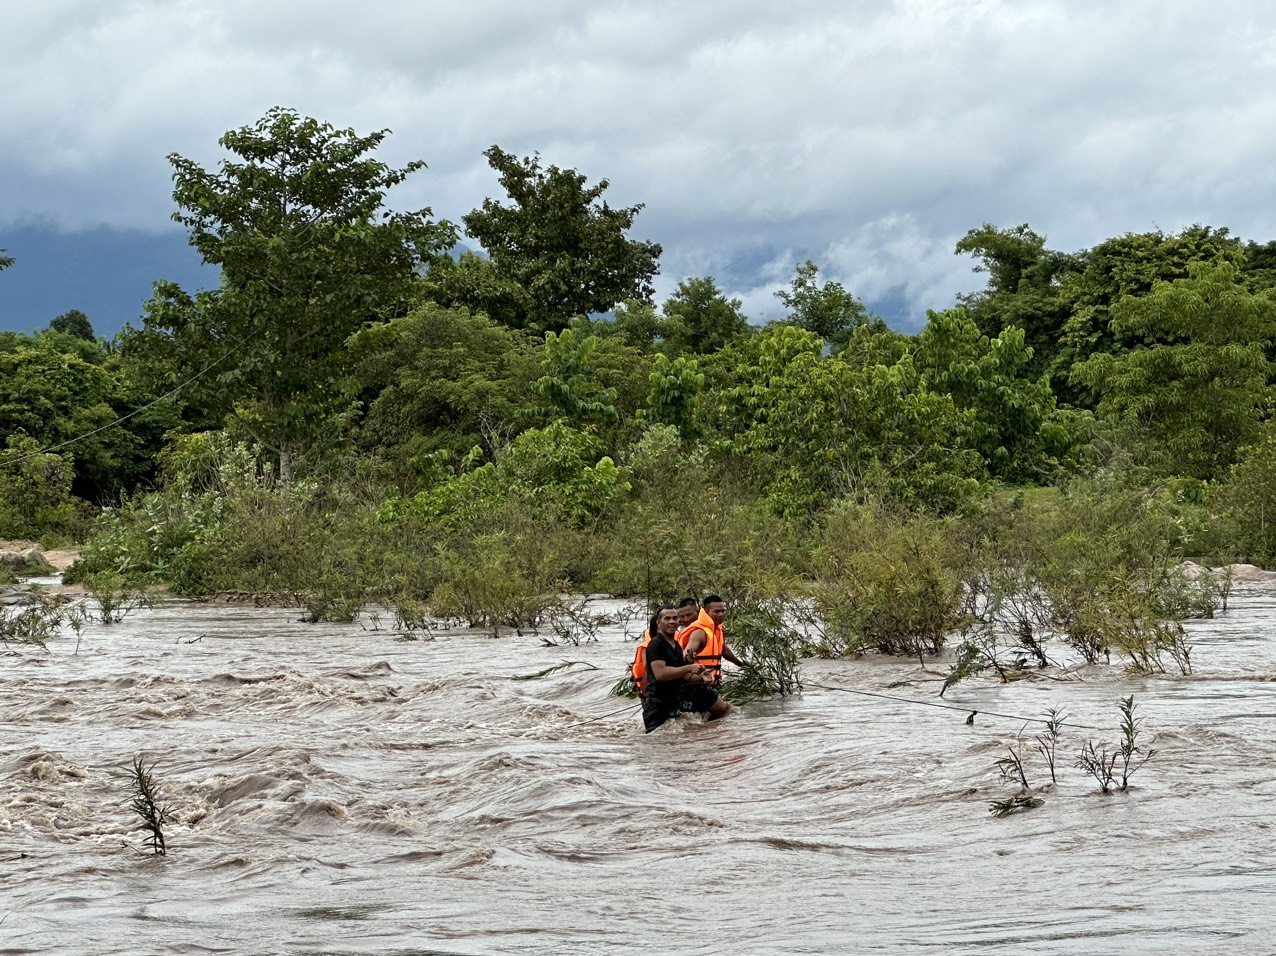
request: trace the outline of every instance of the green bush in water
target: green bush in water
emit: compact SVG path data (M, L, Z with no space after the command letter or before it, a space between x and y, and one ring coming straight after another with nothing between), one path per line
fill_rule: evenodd
M845 500L825 514L820 530L820 540L815 549L816 579L810 591L816 608L825 620L826 638L822 652L835 656L874 650L891 655L933 656L943 649L947 635L959 626L963 586L958 572L950 566L953 551L946 522L923 515L896 515L878 507L864 507Z
M800 658L803 645L801 637L788 623L784 604L778 600L737 605L731 609L728 622L728 644L744 666L723 685L723 696L728 700L737 703L780 696L787 696L801 691Z

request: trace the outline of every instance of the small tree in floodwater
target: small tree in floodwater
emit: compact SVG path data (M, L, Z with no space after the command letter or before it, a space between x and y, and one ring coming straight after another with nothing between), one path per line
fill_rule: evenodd
M734 606L729 614L730 646L743 665L739 673L724 684L723 696L735 703L795 694L802 690L799 661L802 639L786 621L784 601L760 601Z
M1099 784L1103 793L1110 793L1119 775L1119 790L1124 793L1128 790L1129 778L1158 752L1148 744L1145 748L1139 742L1142 718L1135 718L1136 704L1132 695L1120 700L1122 740L1115 750L1110 751L1106 747L1096 748L1093 741L1086 740L1078 757L1078 766L1094 778Z
M157 855L166 855L166 843L163 830L171 808L159 802L158 789L153 776L154 764L147 766L142 757L134 757L131 774L133 791L131 809L142 819L139 828L148 832L144 843Z

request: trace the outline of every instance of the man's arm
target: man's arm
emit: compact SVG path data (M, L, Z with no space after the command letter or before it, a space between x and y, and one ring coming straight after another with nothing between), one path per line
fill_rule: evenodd
M680 666L671 666L664 661L656 659L650 662L650 670L655 679L662 682L676 680L684 678L690 679L698 676L704 672L704 666L698 663L693 663Z
M684 653L688 659L694 659L707 644L708 635L703 628L698 627L688 633L687 641L684 647Z
M740 660L736 656L724 640L723 647L722 658L738 666L742 667L744 666Z
M697 656L707 644L708 635L703 628L697 628L689 633L687 643L684 649L684 653L687 659L695 661ZM706 672L702 664L697 666L701 666L701 676ZM711 678L703 677L702 682L707 682ZM694 682L697 678L689 678Z

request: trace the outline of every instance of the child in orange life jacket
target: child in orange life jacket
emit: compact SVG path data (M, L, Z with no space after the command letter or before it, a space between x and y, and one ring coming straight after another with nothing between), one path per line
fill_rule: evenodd
M715 689L703 683L701 679L705 672L705 666L697 662L687 663L676 639L678 618L676 609L666 605L657 611L649 628L652 636L645 650L647 676L643 686L643 715L645 730L649 733L674 716L684 713L704 713L711 721L729 714L730 706L722 700Z
M705 665L704 682L715 688L721 687L721 664L723 659L742 667L740 661L725 642L722 625L725 617L725 604L722 598L716 595L709 595L704 600L699 617L681 632L679 638L688 660L693 660Z

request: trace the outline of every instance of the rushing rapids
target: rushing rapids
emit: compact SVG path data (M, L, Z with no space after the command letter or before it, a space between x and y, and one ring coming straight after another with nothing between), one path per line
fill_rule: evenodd
M263 953L622 953L641 947L684 953L1065 953L1270 952L1276 832L1265 801L1276 792L1276 591L1265 585L1236 591L1227 615L1190 625L1195 675L1129 681L1116 663L1004 685L974 680L949 691L944 700L966 709L1039 717L1052 706L1107 733L1064 726L1057 786L1030 745L1039 725L959 713L833 691L838 686L934 701L936 674L905 660L806 661L803 675L822 687L782 701L745 705L720 725L674 723L644 737L636 706L608 694L629 660L637 624L617 625L583 646L547 646L534 635L492 637L461 629L410 642L368 625L302 625L288 609L170 603L85 632L77 654L73 636L0 656L4 731L0 739L0 954ZM1103 795L1074 763L1083 740L1116 743L1119 698L1133 693L1158 752L1124 794ZM167 858L146 854L130 804L129 768L138 754L151 761L169 812ZM1022 733L1029 774L1045 805L1004 819L989 816L989 802L1014 794L993 764ZM567 661L582 662L535 680L511 680Z

